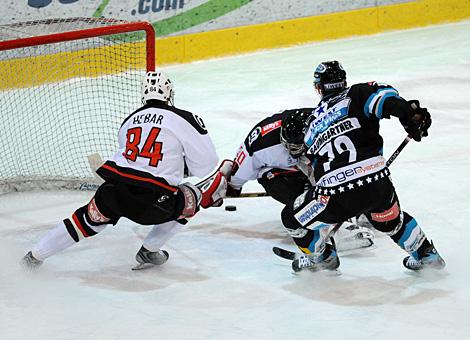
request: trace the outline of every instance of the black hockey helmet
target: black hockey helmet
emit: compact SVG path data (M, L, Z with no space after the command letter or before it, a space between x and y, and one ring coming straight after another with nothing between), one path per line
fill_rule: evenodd
M347 87L346 78L346 73L341 64L337 61L326 61L328 62L323 62L318 65L314 72L314 86L321 98L341 91Z
M312 109L297 109L293 110L288 110L284 112L286 114L282 120L280 136L281 143L289 152L294 158L300 157L304 150L305 150L304 139L307 127L307 122L309 117L312 113Z

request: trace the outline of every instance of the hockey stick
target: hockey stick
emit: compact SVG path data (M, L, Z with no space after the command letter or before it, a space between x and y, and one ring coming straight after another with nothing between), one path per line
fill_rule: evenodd
M410 135L407 135L406 137L394 152L389 158L386 163L387 168L389 166L390 166L397 157L409 142L412 138Z
M275 255L285 259L291 260L295 260L298 253L289 250L274 246L272 249ZM398 147L395 151L389 158L386 163L387 167L391 165L406 146L412 138L409 134ZM336 223L332 229L328 234L325 239L326 240L334 236L344 222L340 223Z
M264 192L251 192L249 193L242 193L238 196L228 197L226 198L242 198L259 197L263 197L270 196L268 193Z

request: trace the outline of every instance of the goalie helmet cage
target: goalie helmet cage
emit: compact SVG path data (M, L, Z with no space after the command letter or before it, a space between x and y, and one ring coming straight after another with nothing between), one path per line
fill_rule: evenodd
M155 70L155 31L148 22L130 22L101 18L70 18L66 19L49 19L0 25L0 143L2 154L0 165L0 193L37 189L80 189L97 186L87 156L98 153L102 157L108 157L118 150L117 139L118 129L124 118L141 105L141 82L145 72Z

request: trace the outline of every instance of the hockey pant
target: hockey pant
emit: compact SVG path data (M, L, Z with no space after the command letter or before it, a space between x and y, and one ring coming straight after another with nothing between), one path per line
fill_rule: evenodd
M39 260L43 260L61 251L86 238L92 237L103 230L109 225L115 225L120 217L125 216L139 224L154 225L144 241L144 245L148 250L155 251L177 232L179 225L174 219L183 210L180 195L172 202L168 198L169 204L162 207L149 203L155 200L155 196L145 194L137 198L134 192L131 196L122 188L117 187L113 184L105 183L97 191L95 195L88 204L76 210L70 218L66 218L47 233L32 249L33 256ZM148 202L144 200L148 198Z
M390 236L394 242L407 252L412 255L428 247L430 243L414 218L407 213L402 211L393 185L389 178L387 177L355 189L329 196L319 194L312 188L298 197L293 204L285 206L281 214L282 222L298 247L305 253L322 253L327 232L336 224L358 215L364 214L376 230L383 232Z

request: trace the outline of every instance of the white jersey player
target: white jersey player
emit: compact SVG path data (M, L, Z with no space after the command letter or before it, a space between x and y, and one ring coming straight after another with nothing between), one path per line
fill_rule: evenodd
M83 239L97 234L107 226L116 224L122 216L142 225L153 225L136 256L138 263L137 270L147 264L158 265L168 261L168 252L159 249L177 230L179 226L198 212L200 205L207 208L220 201L225 193L227 181L221 171L217 171L200 185L196 186L190 183L181 183L186 165L190 174L199 177L205 177L217 165L218 159L214 146L201 118L187 111L178 109L173 106L174 92L172 83L163 72L148 72L142 84L142 101L144 106L134 112L123 121L118 134L119 150L96 171L105 180L89 203L75 211L70 218L65 219L43 237L23 259L23 263L29 267L38 266L47 258Z
M313 108L303 108L283 111L266 118L254 126L239 148L234 161L234 165L228 184L227 196L236 197L240 195L243 185L250 180L257 180L272 198L286 205L293 203L296 198L315 185L312 168L307 158L301 154L303 150L297 150L294 144L286 142L286 134L299 135L301 146L303 142L302 135L298 131L304 128L307 120L313 112ZM371 246L373 235L370 229L356 226L346 221L336 234L339 251ZM297 237L296 233L289 232L293 238ZM292 141L292 136L288 139Z

